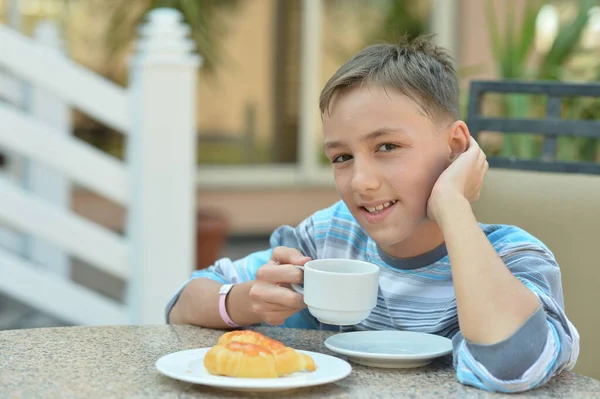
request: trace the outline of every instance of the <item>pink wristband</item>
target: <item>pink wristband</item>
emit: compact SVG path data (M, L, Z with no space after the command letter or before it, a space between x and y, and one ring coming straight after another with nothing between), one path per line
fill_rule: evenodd
M233 284L225 284L220 288L219 293L219 312L221 317L226 324L232 327L242 327L231 320L227 312L226 305L226 299L228 294L233 286Z

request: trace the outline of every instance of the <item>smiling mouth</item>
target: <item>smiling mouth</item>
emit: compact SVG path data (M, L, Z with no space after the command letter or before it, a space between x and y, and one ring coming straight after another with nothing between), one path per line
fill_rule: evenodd
M371 214L377 214L382 212L386 209L394 205L397 201L398 200L392 200L394 201L389 201L385 203L378 205L375 207L369 207L361 206L362 209L365 210Z

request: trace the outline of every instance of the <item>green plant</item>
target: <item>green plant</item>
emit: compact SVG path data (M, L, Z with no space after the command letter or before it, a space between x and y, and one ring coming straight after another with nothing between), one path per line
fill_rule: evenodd
M430 7L430 2L421 0L389 0L382 3L386 7L383 20L379 28L370 34L369 42L393 42L404 36L413 38L419 36L427 31L429 21L427 17Z
M127 70L120 67L124 59L132 49L133 44L139 35L138 30L146 17L148 12L154 9L164 7L176 9L182 13L184 21L190 28L190 36L195 42L196 50L203 58L203 72L213 72L217 66L221 67L224 62L224 54L220 49L219 42L227 33L227 25L224 20L228 12L233 12L240 2L239 0L103 0L95 3L93 9L101 11L102 17L110 16L106 30L106 34L102 39L103 49L107 55L101 69L95 71L124 86L127 79ZM78 136L85 141L102 150L114 156L122 158L124 145L115 132L100 124L84 114L78 114ZM74 0L62 0L66 6L77 1Z
M222 18L224 10L232 10L239 4L239 0L124 0L113 1L113 16L110 22L106 43L110 54L117 55L128 49L136 37L138 28L149 11L156 8L166 7L175 9L181 12L185 22L191 27L191 37L195 42L197 50L202 56L204 60L203 71L213 72L215 66L221 62L223 54L219 50L217 43L227 32L227 27Z
M504 16L504 32L500 32L498 21L499 16L495 9L493 0L488 0L486 4L486 16L489 28L490 43L498 74L501 79L519 79L562 80L568 63L578 50L578 45L589 19L590 9L596 4L596 0L580 0L577 12L573 19L562 26L548 51L539 58L538 62L532 65L530 61L534 48L536 32L536 20L543 2L539 0L531 0L525 3L521 24L515 24L516 4L512 2L506 2L507 11ZM517 95L503 95L499 105L503 115L518 118L542 116L546 102L538 97ZM512 156L529 159L537 157L540 152L541 141L533 134L504 134L501 156ZM559 158L563 157L567 148L589 143L578 138L561 138L559 142ZM584 109L578 98L565 102L563 109L572 116ZM578 152L586 153L589 157L590 150L582 149Z
M360 32L360 38L356 41L343 35L332 38L328 38L325 51L334 54L342 64L359 50L369 45L383 43L394 43L406 37L411 38L427 33L431 8L431 0L324 0L325 12L329 17L330 23L334 25L338 23L351 24Z

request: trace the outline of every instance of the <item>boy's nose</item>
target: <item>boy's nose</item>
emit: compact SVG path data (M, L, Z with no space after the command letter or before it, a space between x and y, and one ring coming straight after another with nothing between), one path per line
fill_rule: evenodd
M359 163L355 162L353 174L351 184L353 191L360 194L370 191L377 190L380 186L380 180L377 174L371 168L366 165L360 165Z

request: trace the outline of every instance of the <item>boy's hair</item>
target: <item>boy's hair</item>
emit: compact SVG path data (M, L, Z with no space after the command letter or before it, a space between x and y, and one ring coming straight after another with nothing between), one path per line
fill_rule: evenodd
M320 96L320 107L322 115L328 110L335 94L348 88L368 84L380 85L385 89L394 89L412 99L432 121L436 122L448 118L459 119L459 93L458 80L453 63L452 58L446 50L437 46L427 37L420 37L410 41L405 38L395 45L389 44L383 44L371 45L354 56L338 69L325 85Z

